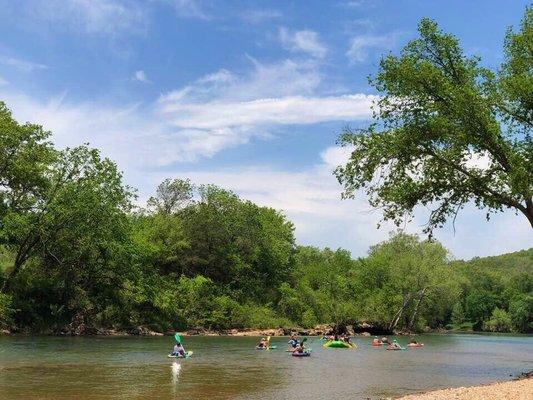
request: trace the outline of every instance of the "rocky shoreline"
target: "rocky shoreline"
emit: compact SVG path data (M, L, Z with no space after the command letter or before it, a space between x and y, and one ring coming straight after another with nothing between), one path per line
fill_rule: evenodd
M305 329L300 327L284 328L256 329L252 328L221 330L213 330L202 328L193 328L185 330L177 330L182 336L287 336L292 334L296 334L302 336L320 336L333 334L333 325L327 324L322 324L313 328ZM157 336L174 335L177 331L157 332L145 326L135 326L127 328L114 328L116 327L105 328L88 326L80 319L73 322L57 331L39 332L41 334L64 336ZM351 336L358 336L389 335L394 334L382 328L365 323L343 327L341 331ZM7 330L0 330L0 334L35 334L35 332L11 332Z
M479 386L453 388L431 391L425 393L409 395L397 398L397 400L443 400L447 399L462 400L525 400L533 399L533 372L529 372L523 374L511 381L500 382Z

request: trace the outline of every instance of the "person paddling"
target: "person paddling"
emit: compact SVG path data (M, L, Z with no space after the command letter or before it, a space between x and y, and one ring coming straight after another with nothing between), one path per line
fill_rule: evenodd
M186 355L186 353L182 344L180 343L182 342L177 342L175 345L171 354L171 356L176 356L185 357Z
M306 339L305 339L300 342L299 342L297 346L294 350L294 352L296 352L300 354L304 353L306 349L304 343Z
M396 339L394 339L392 344L389 345L390 348L399 349L401 349L401 347Z
M295 351L294 350L298 347L299 343L299 342L296 336L295 335L291 335L289 342L288 340L289 347L290 345L289 350Z
M265 349L268 348L269 342L266 338L263 337L260 341L258 345L257 344L257 348Z

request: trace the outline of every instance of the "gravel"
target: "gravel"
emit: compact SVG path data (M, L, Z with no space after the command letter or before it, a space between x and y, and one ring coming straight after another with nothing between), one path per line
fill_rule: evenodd
M463 400L494 400L498 399L515 400L533 400L533 378L512 381L496 383L484 386L470 387L464 387L434 391L416 395L410 395L402 397L397 400L440 400L444 399Z

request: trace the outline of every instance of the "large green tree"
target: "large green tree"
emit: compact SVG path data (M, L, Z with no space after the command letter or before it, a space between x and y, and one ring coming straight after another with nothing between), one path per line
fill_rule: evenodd
M371 82L382 95L374 110L375 122L366 129L356 130L346 129L340 138L340 143L353 149L348 163L337 168L336 175L345 189L344 196L351 199L361 188L369 197L372 205L383 210L383 218L399 224L412 215L416 205L423 205L432 209L427 227L428 232L454 218L469 201L487 212L487 219L491 213L511 209L523 214L533 226L533 141L531 135L533 124L533 9L527 8L519 31L508 30L505 41L505 60L499 71L494 72L482 67L478 58L465 55L456 37L442 32L434 21L424 18L419 25L420 37L408 43L399 56L389 55L381 60L379 73Z
M10 292L11 286L30 258L37 257L48 260L43 265L79 266L79 257L85 252L84 257L103 251L105 246L96 239L106 236L110 239L120 236L125 216L130 207L131 190L122 184L122 176L113 162L100 156L98 151L85 146L59 151L55 150L47 140L49 135L40 126L28 124L22 125L17 123L3 104L0 108L0 150L4 156L4 164L0 176L0 243L13 257L13 263L8 269L1 288L4 293Z

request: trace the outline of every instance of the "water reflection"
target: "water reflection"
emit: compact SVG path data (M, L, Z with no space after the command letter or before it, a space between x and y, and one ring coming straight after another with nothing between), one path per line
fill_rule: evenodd
M179 377L181 370L181 366L178 362L174 361L171 366L172 376L172 394L175 395L176 393L177 386L179 381Z

